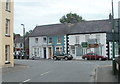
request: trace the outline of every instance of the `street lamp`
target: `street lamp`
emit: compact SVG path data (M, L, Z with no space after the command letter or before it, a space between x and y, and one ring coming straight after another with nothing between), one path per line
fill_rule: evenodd
M113 74L116 74L116 70L115 57L115 34L114 21L114 11L113 4L113 0L112 1L112 35L113 39L112 46L112 62Z
M24 46L23 51L24 49L24 56L23 56L25 59L25 28L24 24L20 24L23 26L23 37L24 43L23 41Z

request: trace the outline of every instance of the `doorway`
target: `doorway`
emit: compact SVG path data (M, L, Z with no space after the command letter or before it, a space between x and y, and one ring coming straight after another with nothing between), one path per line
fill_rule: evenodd
M52 57L52 47L49 47L49 59L53 58Z
M43 48L44 52L44 59L46 59L46 47Z

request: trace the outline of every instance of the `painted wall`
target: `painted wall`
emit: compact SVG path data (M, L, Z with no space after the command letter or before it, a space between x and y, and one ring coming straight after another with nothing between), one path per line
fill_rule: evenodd
M64 36L52 36L51 35L52 39L52 44L51 44L53 48L53 55L55 53L56 49L54 48L58 47L62 47L62 51L64 52ZM58 43L57 42L58 37L60 37L61 41L62 42ZM49 44L48 43L48 45L49 45Z
M43 52L44 54L43 47L45 47L47 48L47 42L45 43L44 44L43 39L44 37L48 38L45 36L41 37L29 37L29 49L30 57L31 59L34 53L34 48L39 48L39 56L40 58L44 58L44 55ZM38 38L38 42L36 44L35 38ZM46 52L48 52L47 50Z
M13 51L13 23L14 25L13 20L14 20L13 15L14 9L13 4L14 6L13 0L9 1L11 2L10 5L11 3L10 7L10 11L12 12L5 11L6 9L6 3L1 1L0 2L0 11L1 9L0 14L0 18L2 22L0 22L0 29L2 29L0 33L1 34L0 37L2 40L0 40L1 41L0 44L1 47L0 50L1 48L0 53L2 57L3 58L0 58L1 59L3 60L1 61L0 62L1 62L1 66L6 67L13 67L14 66ZM9 55L10 53L9 57L9 60L10 64L5 64L5 45L9 45L10 46L10 50ZM5 36L5 32L6 24L5 26L6 22L6 18L9 19L10 19L10 31L9 35L11 36L7 37L9 36Z
M69 46L70 54L72 54L75 60L78 56L79 59L81 57L76 55L80 55L85 54L91 52L96 52L98 51L94 51L97 49L91 48L89 49L83 48L83 50L80 50L82 48L80 47L82 42L87 42L87 40L88 42L87 37L89 37L89 39L97 39L97 36L99 36L100 40L99 38L99 42L102 47L98 49L100 51L101 49L101 52L99 52L101 55L106 56L106 33L98 33L94 34L81 34L73 35L69 35ZM75 46L75 44L81 44L79 46ZM80 39L78 40L76 42L76 39ZM78 49L80 52L78 54ZM73 46L73 51L72 49ZM74 51L74 55L73 53ZM81 52L83 53L80 53Z
M120 0L118 3L118 18L120 18Z

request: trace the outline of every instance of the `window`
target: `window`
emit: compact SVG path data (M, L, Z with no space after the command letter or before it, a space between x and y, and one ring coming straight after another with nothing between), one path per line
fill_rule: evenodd
M97 43L100 43L100 35L96 35L96 36L97 41L96 39Z
M17 44L15 44L15 47L17 47Z
M22 43L20 43L20 47L22 47Z
M6 0L6 11L10 12L10 0Z
M56 52L62 52L63 50L63 48L61 47L56 47Z
M79 36L76 36L75 38L76 44L79 44Z
M35 38L35 42L38 43L38 38Z
M43 39L43 43L47 43L47 38L45 36Z
M6 27L5 34L6 36L10 36L10 20L8 19L6 19Z
M48 43L52 43L52 38L50 37L48 41Z
M34 54L33 52L34 56L38 57L39 55L39 48L34 48Z
M10 63L10 46L9 45L5 45L5 62L6 64Z
M89 36L90 35L85 35L85 41L88 42Z
M61 38L59 36L57 39L57 43L60 44L61 42Z

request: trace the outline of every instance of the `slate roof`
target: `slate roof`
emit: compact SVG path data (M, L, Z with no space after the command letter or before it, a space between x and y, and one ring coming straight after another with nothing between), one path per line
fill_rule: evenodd
M24 41L23 37L18 37L20 38L16 38L14 41L14 43L24 43ZM27 38L25 38L25 40L26 46L28 43L29 39Z
M16 38L14 41L14 43L23 43L24 41L23 37L18 37L20 38Z
M71 34L80 33L84 33L99 32L111 32L111 28L112 30L111 25L111 24L109 20L96 20L92 21L86 21L73 24L66 24L68 23L64 24L54 24L50 25L36 26L32 33L28 36L33 37L40 36L44 36L47 35L45 36L54 35L60 35Z
M73 27L72 29L71 27L71 31L70 29L69 34L80 33L90 33L94 32L92 33L97 32L111 32L112 27L111 26L111 22L108 20L96 20L94 21L88 21L76 23Z

